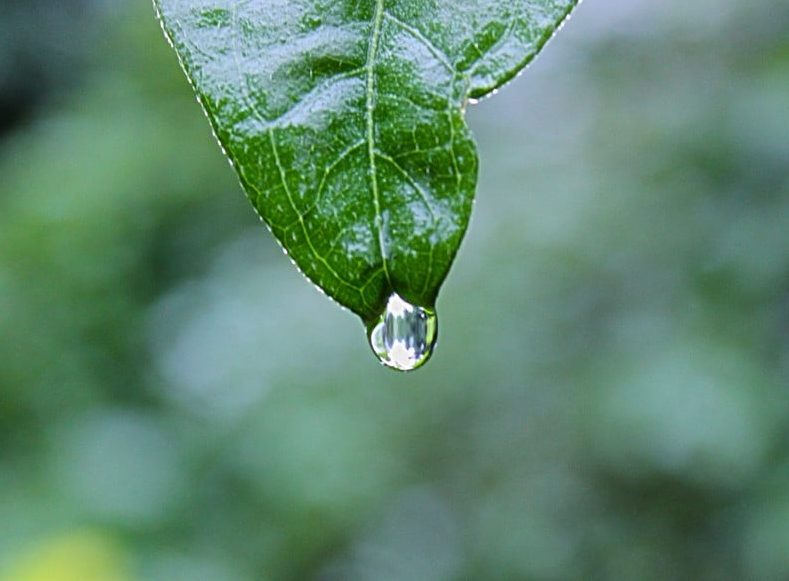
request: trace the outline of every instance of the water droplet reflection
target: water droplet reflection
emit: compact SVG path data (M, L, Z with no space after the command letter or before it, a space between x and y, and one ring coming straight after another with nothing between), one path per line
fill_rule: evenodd
M395 293L389 297L385 310L369 327L369 340L374 353L384 365L404 372L415 369L426 363L432 354L437 338L437 318L434 310L410 304Z

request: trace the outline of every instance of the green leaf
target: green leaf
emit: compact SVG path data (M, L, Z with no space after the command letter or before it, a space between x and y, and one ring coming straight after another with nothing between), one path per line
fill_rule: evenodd
M477 179L477 152L463 115L468 99L483 97L517 74L538 52L578 1L572 0L155 0L163 26L252 204L302 272L330 296L369 322L380 314L393 291L414 304L432 308L468 225Z

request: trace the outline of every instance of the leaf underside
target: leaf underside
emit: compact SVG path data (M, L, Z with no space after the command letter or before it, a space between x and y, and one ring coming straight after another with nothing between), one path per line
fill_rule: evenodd
M154 0L166 34L175 49L220 142L231 161L252 204L302 272L331 297L369 322L380 313L392 291L414 304L433 306L468 225L477 179L477 151L462 113L469 98L483 97L517 74L539 51L579 0Z

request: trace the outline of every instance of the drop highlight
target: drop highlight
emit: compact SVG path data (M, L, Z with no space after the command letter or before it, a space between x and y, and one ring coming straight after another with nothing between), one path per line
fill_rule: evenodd
M434 310L409 303L395 293L389 297L385 311L368 326L368 338L373 351L382 364L399 371L410 371L424 365L432 355L437 339L437 317Z

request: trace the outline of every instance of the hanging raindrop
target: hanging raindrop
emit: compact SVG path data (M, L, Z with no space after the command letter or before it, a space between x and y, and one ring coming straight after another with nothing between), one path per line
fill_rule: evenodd
M417 368L426 363L432 354L437 338L437 318L434 310L408 303L395 293L390 296L384 312L368 326L368 335L370 344L378 359L386 366L403 371L409 371Z

